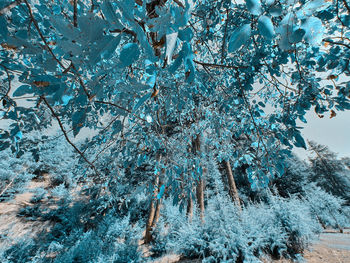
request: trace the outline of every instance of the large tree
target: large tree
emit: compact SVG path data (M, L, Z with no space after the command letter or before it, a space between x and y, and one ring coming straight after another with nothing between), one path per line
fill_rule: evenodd
M350 10L346 0L326 1L271 1L249 0L242 2L227 0L216 1L170 0L60 1L8 0L2 2L0 8L0 73L3 82L1 92L1 122L8 121L9 127L1 130L1 150L10 147L19 157L23 152L23 142L33 130L44 130L49 127L58 127L67 141L89 168L88 174L96 184L103 184L110 175L107 164L102 167L96 165L102 153L109 148L121 167L131 173L147 166L149 176L143 182L149 185L151 196L148 229L151 229L163 193L172 194L183 206L186 199L190 207L196 186L200 210L204 210L203 193L207 158L214 158L225 165L231 196L239 204L231 169L244 166L252 188L267 184L270 177L284 174L283 155L291 150L293 146L306 147L297 124L298 120L305 122L304 114L313 108L319 116L329 110L334 117L336 111L350 109L348 83L342 81L349 73L349 36ZM95 132L93 138L78 146L74 139L83 128L85 133Z

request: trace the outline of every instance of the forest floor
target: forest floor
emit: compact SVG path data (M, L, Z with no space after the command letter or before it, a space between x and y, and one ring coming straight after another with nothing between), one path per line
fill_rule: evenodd
M12 200L0 203L0 248L4 243L4 237L9 237L10 239L14 239L26 236L27 237L35 236L39 231L50 228L50 225L42 222L29 221L25 222L16 216L19 210L24 207L33 206L30 202L33 195L33 190L38 187L48 188L48 182L47 178L43 178L43 180L37 181L32 181L29 185L26 192L19 194ZM328 230L321 234L319 240L316 241L305 254L306 263L350 263L350 229L346 229L343 234L333 230ZM202 261L199 259L190 260L180 259L179 255L167 255L152 262L157 263L198 263ZM288 260L273 260L265 259L263 263L292 263Z

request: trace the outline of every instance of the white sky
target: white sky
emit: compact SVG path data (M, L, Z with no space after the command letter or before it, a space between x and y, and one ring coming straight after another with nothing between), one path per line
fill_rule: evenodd
M330 150L338 154L339 157L350 157L350 112L337 112L337 116L331 119L329 118L329 114L324 116L324 118L319 118L314 111L309 111L306 116L307 123L298 123L298 125L303 126L302 134L305 140L313 140L318 143L328 146ZM302 148L298 148L294 150L296 154L302 158L307 158L308 152Z

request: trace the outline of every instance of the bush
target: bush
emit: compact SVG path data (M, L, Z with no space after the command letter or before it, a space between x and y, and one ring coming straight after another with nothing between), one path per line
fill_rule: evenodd
M48 243L40 243L49 241L48 236L42 235L35 239L27 237L17 241L15 245L0 248L0 256L1 262L36 262L41 263L48 262L61 263L84 262L88 263L105 262L114 262L118 263L135 262L142 262L141 253L138 249L138 240L141 238L140 233L142 233L141 228L137 225L132 226L129 221L129 217L119 218L115 215L110 214L100 224L98 228L86 232L82 229L76 229L63 237L52 240Z
M311 184L304 187L305 196L305 200L310 208L311 214L315 220L319 221L324 227L342 228L350 226L350 215L347 211L344 205L346 201L327 192L314 184Z
M203 258L203 262L260 262L259 258L265 254L269 254L275 257L299 258L304 249L308 246L311 240L321 229L318 223L313 220L308 207L306 203L295 197L287 199L269 194L270 198L269 203L250 204L240 212L226 196L219 195L208 201L204 224L202 224L196 213L190 223L186 216L169 202L165 202L162 216L160 223L155 231L156 240L154 246L158 255L165 251L179 254L192 258L196 257Z

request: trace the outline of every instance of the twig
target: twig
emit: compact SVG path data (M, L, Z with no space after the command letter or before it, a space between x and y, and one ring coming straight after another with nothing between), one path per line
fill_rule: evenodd
M248 68L245 66L235 66L220 64L209 63L197 61L198 60L193 60L194 63L204 66L218 68L222 68L237 69L235 70L242 68Z
M78 26L77 21L77 0L74 0L74 6L73 10L74 8L73 19L73 23L74 27L77 27Z
M130 110L121 106L110 102L100 101L93 101L96 103L108 105L112 106L125 111L131 114L138 119L143 121L146 122L146 120L136 115Z
M335 42L328 40L324 39L323 41L331 44L340 45L345 47L349 49L350 49L350 45L343 43L339 42Z
M350 14L350 8L346 0L343 0L343 3L349 14Z

